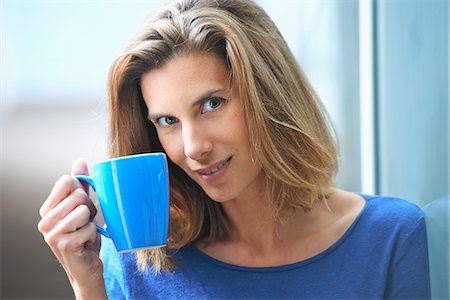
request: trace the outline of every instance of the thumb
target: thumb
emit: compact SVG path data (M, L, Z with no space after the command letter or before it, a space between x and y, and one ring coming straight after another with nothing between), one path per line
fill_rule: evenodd
M72 176L77 175L89 175L88 167L87 164L86 160L82 158L78 158L73 162L71 170L71 174ZM89 190L89 185L86 183L82 181L80 182L87 193Z

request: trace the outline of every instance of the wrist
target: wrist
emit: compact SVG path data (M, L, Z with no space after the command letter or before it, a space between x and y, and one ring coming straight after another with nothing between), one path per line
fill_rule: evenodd
M75 296L77 300L103 299L108 300L102 272L100 276L92 276L88 282L84 281L82 282L76 281L72 281L71 283Z
M81 287L76 284L72 285L76 300L84 300L97 299L101 300L103 299L108 300L105 287L103 280L99 281L101 282L93 282L93 284L89 287L85 286Z

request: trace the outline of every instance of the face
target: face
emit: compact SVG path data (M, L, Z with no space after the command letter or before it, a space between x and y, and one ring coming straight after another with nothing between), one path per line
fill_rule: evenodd
M250 196L249 193L261 190L263 182L261 166L252 159L252 153L246 124L244 116L242 100L235 96L229 84L229 74L225 63L219 58L212 54L189 54L176 57L167 62L161 68L145 73L141 80L142 93L149 112L149 120L155 125L160 142L169 158L186 172L193 180L197 182L212 199L222 202Z

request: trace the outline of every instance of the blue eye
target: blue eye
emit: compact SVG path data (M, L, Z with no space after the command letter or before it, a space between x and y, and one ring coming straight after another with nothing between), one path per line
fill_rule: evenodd
M176 123L177 121L178 120L174 117L166 116L165 117L161 117L156 120L156 123L163 127L167 127L172 125Z
M202 111L200 112L205 113L211 111L212 111L218 108L223 104L224 100L225 99L219 98L212 98L205 101L202 106Z

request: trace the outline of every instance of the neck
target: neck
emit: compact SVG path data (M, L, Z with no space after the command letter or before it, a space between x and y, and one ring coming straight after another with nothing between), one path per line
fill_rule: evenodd
M230 240L256 246L259 244L266 245L270 244L270 241L275 239L277 235L277 223L270 208L269 200L263 198L256 200L252 200L247 198L244 204L238 205L234 203L224 203L223 206L231 225Z
M281 220L274 218L268 204L269 199L262 197L249 197L233 201L228 201L222 204L227 215L230 220L231 229L229 239L206 244L198 243L196 246L209 255L222 261L242 266L261 267L283 265L303 260L318 254L333 245L345 232L349 228L364 206L365 202L360 196L340 191L333 191L327 202L318 200L316 204L308 213L301 210L286 210L282 212Z
M292 225L302 219L299 215L303 215L304 211L290 212L288 211L280 212L280 216L275 216L272 207L271 201L265 188L260 187L255 189L249 189L245 194L236 199L222 203L225 212L230 222L230 235L227 241L229 243L238 244L258 252L267 253L279 247L283 247L284 242L288 242L290 237Z
M250 248L258 249L262 252L269 252L287 246L293 238L304 237L314 234L317 230L318 224L327 223L327 219L330 218L331 211L326 201L318 201L312 210L306 212L302 210L285 209L280 212L278 216L274 215L270 199L264 189L258 189L250 193L246 193L245 198L236 199L222 204L225 212L230 221L231 229L228 241L231 243L238 243Z

